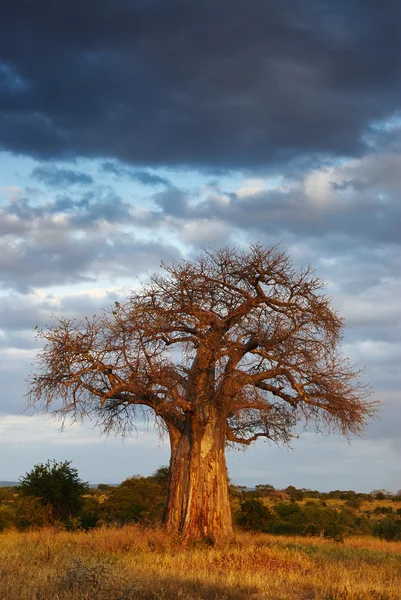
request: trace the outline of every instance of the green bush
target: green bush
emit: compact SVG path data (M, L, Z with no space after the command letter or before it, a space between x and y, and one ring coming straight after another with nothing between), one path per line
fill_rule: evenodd
M389 541L396 541L401 540L401 519L391 519L387 518L378 522L374 525L372 533L376 537Z
M55 524L54 513L51 505L42 503L40 498L28 496L21 496L16 502L14 508L14 525L21 530L30 527L37 527L39 528Z
M271 532L276 534L291 535L300 535L304 532L305 526L303 510L301 508L293 499L292 501L279 503L274 507L276 517L271 526Z
M99 496L91 491L88 492L83 499L82 505L79 514L79 527L88 530L96 527L100 519L100 509Z
M359 510L361 507L362 503L362 499L356 496L348 498L345 502L345 506L350 508Z
M373 512L376 514L389 514L393 513L393 509L392 507L382 506L376 506Z
M20 522L28 525L30 520L29 511L32 511L31 523L36 525L45 524L63 523L78 515L82 505L82 496L88 489L88 484L79 479L77 470L71 467L69 461L58 463L54 461L49 461L45 464L38 464L20 480L17 490L20 496L18 512Z
M290 519L294 519L302 514L302 510L300 506L296 502L292 502L288 503L282 502L284 503L278 503L274 508L277 515L282 519L286 520Z
M255 498L243 501L240 506L240 511L237 520L238 524L246 529L257 531L268 531L273 520L273 516L268 507L260 500Z
M97 489L101 492L106 492L110 491L113 487L112 485L106 484L101 483L97 485Z
M112 489L108 496L100 506L101 516L101 520L106 523L115 523L122 525L131 522L153 523L160 522L162 518L166 494L166 489L165 482L153 477L148 478L135 476L126 480L120 485Z

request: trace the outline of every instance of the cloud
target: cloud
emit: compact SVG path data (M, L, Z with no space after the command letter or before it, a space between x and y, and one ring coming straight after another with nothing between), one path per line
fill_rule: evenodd
M116 231L99 232L86 235L78 239L71 235L64 223L59 224L54 221L39 224L32 236L23 240L19 240L12 244L0 242L0 267L1 275L0 286L26 292L30 290L55 285L94 281L106 275L116 280L122 277L132 278L158 268L162 255L169 261L181 255L170 243L143 241L136 239L133 234Z
M23 197L24 191L23 189L18 186L13 185L9 185L4 187L3 190L4 197L10 202L18 201Z
M133 281L130 287L105 290L93 288L84 292L66 293L59 295L52 293L38 292L27 294L14 293L0 296L0 379L3 392L0 398L0 413L11 414L18 414L25 410L26 406L25 394L27 390L25 381L29 373L33 368L34 358L41 346L41 342L35 339L36 328L45 328L54 324L54 315L69 319L83 319L111 307L116 300L124 302L127 298L133 285Z
M131 164L151 166L164 165L214 169L238 168L255 169L332 156L349 156L365 152L373 141L366 139L373 122L380 123L398 110L400 93L399 61L401 41L398 32L399 2L387 0L379 5L371 0L355 0L351 2L309 2L252 0L245 11L241 1L207 0L200 2L132 2L103 0L83 5L75 0L64 4L57 13L48 10L48 0L39 0L31 7L27 1L22 8L9 0L0 25L3 91L0 102L0 137L3 149L47 159L83 156L114 158ZM16 44L15 39L25 39L25 44Z
M58 168L53 165L43 165L34 168L31 175L35 179L49 186L56 187L65 187L76 184L88 186L88 185L93 184L93 178L89 175L75 170Z
M123 177L127 177L132 180L141 183L142 185L155 187L159 185L170 186L171 182L166 178L145 170L133 169L116 162L104 162L101 169L106 173L112 174L120 178Z
M264 185L259 181L255 184L242 186L235 192L228 193L217 186L204 188L200 195L199 190L172 188L153 194L155 209L143 214L142 223L144 227L180 227L184 224L188 227L190 222L207 221L246 232L250 239L262 239L266 234L288 242L307 240L309 245L330 255L337 257L353 251L356 270L364 258L364 253L374 250L380 254L380 269L387 269L394 274L398 263L396 249L400 245L401 206L399 202L401 162L401 155L392 154L379 156L372 154L358 160L349 161L337 167L325 167L309 171L301 178L287 178L283 184L275 187ZM343 181L356 181L363 182L362 188L348 185L344 187ZM387 252L389 260L382 260ZM372 263L372 273L376 266Z
M134 217L131 205L123 200L106 187L92 189L84 194L56 196L53 200L42 198L32 200L28 195L0 209L0 287L12 289L27 293L36 288L94 281L100 277L110 277L115 280L122 277L132 278L149 270L157 270L162 256L169 260L182 254L168 241L153 236L151 240L140 238L134 230Z

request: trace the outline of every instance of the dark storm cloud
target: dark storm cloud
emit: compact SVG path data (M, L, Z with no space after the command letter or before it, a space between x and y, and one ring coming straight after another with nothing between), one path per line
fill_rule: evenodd
M35 168L32 172L31 176L35 179L49 186L58 187L64 187L76 184L81 185L89 185L93 184L93 179L90 175L74 170L57 168L55 165L43 165Z
M86 156L103 156L143 165L177 165L210 168L258 168L308 157L363 153L372 121L379 122L399 108L400 90L401 39L399 35L400 7L398 0L341 0L300 2L296 0L251 0L245 5L241 0L163 1L90 0L84 3L73 0L55 5L48 0L3 1L0 24L1 90L0 101L0 148L43 158ZM146 184L152 181L138 172Z

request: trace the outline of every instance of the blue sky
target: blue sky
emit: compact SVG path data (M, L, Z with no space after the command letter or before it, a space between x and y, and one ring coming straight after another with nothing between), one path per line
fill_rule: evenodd
M47 1L38 0L33 14L31 4L11 5L0 25L0 412L0 480L15 480L37 463L51 458L72 460L83 478L92 482L117 482L136 473L147 474L169 461L168 443L162 444L152 426L131 439L102 438L90 423L64 429L44 415L25 412L25 380L38 349L33 326L49 323L52 313L69 317L89 315L125 297L164 262L195 257L202 248L228 246L244 248L256 241L269 246L280 242L298 266L311 264L328 284L328 293L345 319L344 352L365 368L364 378L382 404L381 418L368 426L362 439L347 441L302 432L291 451L257 442L247 453L228 453L229 473L235 482L252 486L258 483L327 489L401 489L400 388L400 220L401 212L400 41L394 26L400 11L398 2L299 2L291 1L266 3L254 0L247 4L222 0L199 3L169 2L108 2L59 4L59 14L52 12Z

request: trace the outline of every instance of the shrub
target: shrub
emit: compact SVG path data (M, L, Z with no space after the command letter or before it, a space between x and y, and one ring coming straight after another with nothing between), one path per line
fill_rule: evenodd
M401 540L401 519L394 520L387 518L376 523L373 528L373 535L382 539L389 541L394 541Z
M376 506L373 512L376 514L389 514L393 513L393 509L392 507L382 506Z
M51 504L43 504L40 498L37 498L29 496L23 497L22 495L17 501L15 506L14 523L17 527L22 529L33 526L40 528L55 524L55 522L53 510Z
M128 523L155 523L161 521L164 507L166 493L165 490L165 484L158 481L151 477L137 477L128 478L128 479L118 486L112 489L108 496L100 507L102 521L109 523L117 523L121 525Z
M46 524L52 524L58 522L65 522L72 517L76 517L82 505L82 497L88 488L88 484L79 479L77 470L71 467L69 461L58 463L54 461L49 461L45 464L38 464L20 480L18 491L21 497L20 509L21 521L29 523L29 511L25 510L33 498L36 509L33 510L32 524L36 524L44 519Z
M267 531L273 520L273 516L268 507L264 505L262 501L258 499L249 499L241 503L240 510L237 521L239 525L249 530L262 531Z
M361 507L362 503L362 499L356 496L355 496L348 498L345 502L345 506L350 508L359 510Z
M114 487L108 484L101 483L97 485L97 489L101 492L105 492L109 491Z
M288 535L293 535L302 534L305 528L304 514L300 506L293 500L290 502L277 504L274 509L277 516L272 525L272 533Z
M302 511L301 507L295 502L288 503L280 503L276 505L274 509L278 516L283 519L293 518L296 515L301 515Z

